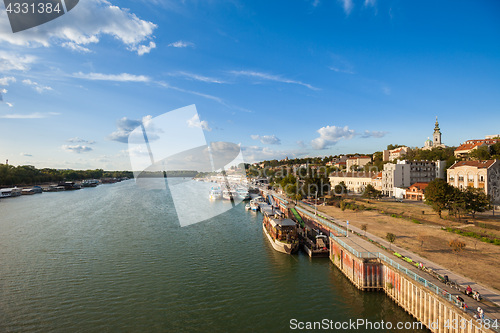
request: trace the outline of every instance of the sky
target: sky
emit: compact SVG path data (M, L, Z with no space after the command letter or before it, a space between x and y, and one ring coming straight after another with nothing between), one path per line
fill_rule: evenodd
M21 32L12 33L4 6L0 4L0 163L56 168L122 170L131 170L127 137L134 128L167 112L195 104L199 117L195 124L203 130L207 142L227 142L239 144L245 161L250 163L262 160L355 153L367 154L385 149L388 144L402 144L422 148L426 139L432 136L436 115L439 120L443 143L450 146L500 132L500 1L299 0L293 1L227 0L142 0L128 1L82 0L75 8L55 20Z

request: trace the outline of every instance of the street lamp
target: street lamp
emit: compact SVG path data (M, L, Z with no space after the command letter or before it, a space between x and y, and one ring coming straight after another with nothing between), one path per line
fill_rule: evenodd
M318 194L317 190L315 196L316 196L315 203L315 216L317 216L317 192Z

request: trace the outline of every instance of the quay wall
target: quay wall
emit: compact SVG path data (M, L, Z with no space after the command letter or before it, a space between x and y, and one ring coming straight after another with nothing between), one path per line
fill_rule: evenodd
M383 291L402 308L424 325L433 333L497 333L492 329L486 328L478 323L472 316L455 305L452 296L436 286L378 252L359 252L347 243L346 239L347 233L337 226L300 208L296 207L300 215L314 221L330 231L330 259L337 268L358 288L365 291L378 290ZM283 205L287 201L278 197Z
M383 287L383 266L378 259L368 258L359 258L344 248L330 237L330 259L356 287L362 290L381 290Z
M451 302L441 297L427 288L413 281L403 273L388 265L384 265L383 269L384 282L383 289L387 295L412 316L425 325L430 331L438 333L478 333L483 332L494 333L493 330L483 328L477 323L475 319Z

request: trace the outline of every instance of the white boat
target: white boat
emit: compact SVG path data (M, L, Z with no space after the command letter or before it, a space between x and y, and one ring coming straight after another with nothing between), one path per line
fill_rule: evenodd
M270 243L276 251L288 254L295 253L298 249L299 243L296 223L290 219L285 219L283 212L269 208L265 208L263 211L263 231Z
M221 192L220 188L214 188L212 187L211 191L210 189L209 198L212 200L218 200L222 198L222 190Z
M251 208L250 204L246 204L245 206L245 210L250 210Z
M237 198L237 194L236 191L235 191L226 190L222 191L222 199L227 200L233 200Z
M256 201L252 200L251 200L249 204L248 204L250 209L253 211L258 211L259 209L259 205Z
M16 187L17 188L8 188L0 189L0 198L13 197L20 196L22 191L21 189Z
M238 189L236 192L239 199L243 200L247 200L251 198L250 197L248 190L244 189Z

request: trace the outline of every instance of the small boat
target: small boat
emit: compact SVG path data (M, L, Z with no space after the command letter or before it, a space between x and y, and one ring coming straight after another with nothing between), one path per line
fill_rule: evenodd
M290 219L286 219L281 211L275 210L271 207L267 207L262 210L264 216L263 219L263 231L269 241L275 250L282 253L291 254L296 252L299 247L299 242L296 223Z
M250 195L248 191L249 190L243 189L238 189L236 192L239 199L244 200L246 200L250 199Z
M251 208L250 204L246 204L245 206L245 210L250 210Z
M38 186L33 186L32 189L36 195L37 194L42 193L43 191L42 187Z
M212 187L209 193L209 198L212 200L218 200L222 198L222 190L221 192L220 188L216 188Z
M225 190L223 191L222 192L222 198L225 200L233 200L237 198L237 193L235 191Z
M21 194L24 195L34 195L35 193L33 189L29 188L24 188L26 189L22 189Z
M258 211L259 209L259 205L255 200L251 200L249 204L248 205L252 211Z

